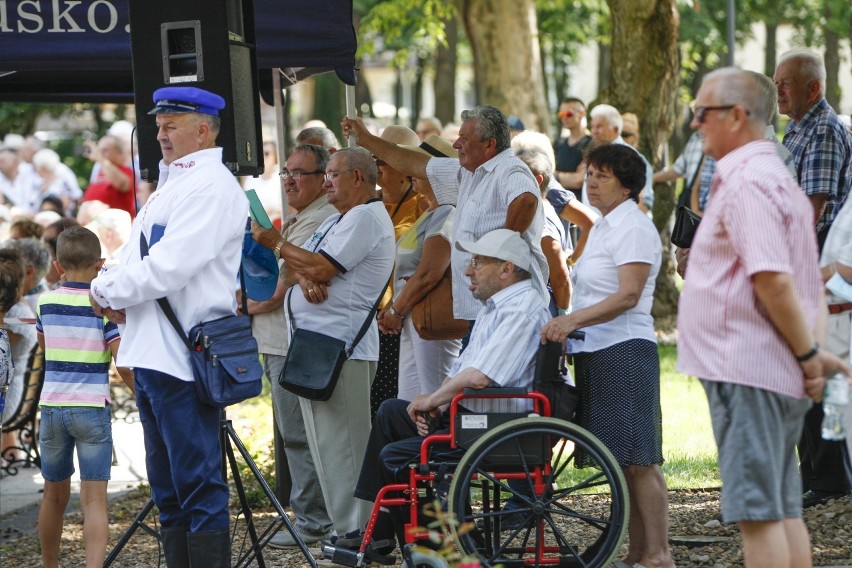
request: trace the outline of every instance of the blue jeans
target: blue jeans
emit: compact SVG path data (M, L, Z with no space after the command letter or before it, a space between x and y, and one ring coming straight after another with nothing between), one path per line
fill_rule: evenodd
M63 407L41 406L40 446L42 475L46 481L59 482L69 478L74 474L73 455L76 446L82 481L89 481L109 480L112 461L112 439L110 406L92 407Z
M229 525L228 501L229 495L227 483L223 478L220 439L220 409L202 404L198 398L195 384L152 370L135 368L135 379L137 404L144 432L147 471L153 498L160 511L160 521L163 526L185 526L191 532L227 530Z

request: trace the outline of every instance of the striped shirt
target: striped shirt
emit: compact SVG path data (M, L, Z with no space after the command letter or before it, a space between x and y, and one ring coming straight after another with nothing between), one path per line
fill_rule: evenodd
M452 245L461 240L474 242L490 231L505 227L507 213L510 205L516 198L526 193L534 194L539 201L538 210L529 227L521 235L530 247L534 260L530 271L533 276L533 283L545 302L550 300L546 285L550 273L541 246L544 217L540 190L528 167L513 155L512 149L507 149L481 165L473 173L462 167L457 159L443 158L430 159L427 166L428 177L439 204L456 204L457 210L452 236ZM452 246L451 253L452 285L454 316L459 319L474 320L482 304L469 292L465 269L472 255Z
M793 156L798 174L798 181L807 196L825 194L827 199L824 211L816 226L817 233L830 227L846 199L852 184L852 136L824 98L807 111L800 121L792 121L788 124L783 143Z
M755 141L736 149L718 161L709 204L693 242L678 314L678 370L711 381L733 383L766 390L798 399L805 397L803 373L792 352L768 318L763 307L756 300L752 279L755 274L765 272L790 274L808 327L814 329L822 299L815 233L813 229L813 209L769 141Z
M498 292L488 299L477 315L469 343L449 372L449 376L454 376L466 368L474 368L488 377L498 387L520 387L530 390L534 379L536 353L540 343L540 331L551 317L546 305L529 279L516 283ZM519 399L470 399L463 402L464 407L474 412L524 412L531 408L530 401Z
M37 332L44 337L45 349L45 378L40 400L41 406L90 406L101 407L110 402L108 379L111 358L110 343L120 338L117 326L106 319L95 315L89 301L89 283L67 282L58 289L44 294L39 299L36 326Z

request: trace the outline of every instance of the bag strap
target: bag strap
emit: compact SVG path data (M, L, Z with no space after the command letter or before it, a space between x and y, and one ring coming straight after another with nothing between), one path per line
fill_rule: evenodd
M384 295L385 291L391 282L393 270L386 284L382 289L376 301L372 307L360 329L353 341L351 346L346 351L347 360L352 354L356 347L368 330L371 322L377 311L380 303ZM295 285L288 291L287 298L287 310L291 331L291 335L296 328L291 307L291 298Z
M156 299L158 304L170 323L189 350L193 350L191 343L186 333L181 326L173 309L166 297ZM242 296L242 301L243 313L248 314L247 303L247 299L244 274L241 261L239 270ZM140 231L140 249L141 257L144 258L149 255L149 247L145 236L144 231Z

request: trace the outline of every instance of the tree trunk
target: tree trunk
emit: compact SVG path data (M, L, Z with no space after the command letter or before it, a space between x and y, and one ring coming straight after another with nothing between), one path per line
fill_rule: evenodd
M840 50L838 34L827 25L824 30L825 38L825 42L824 59L826 71L826 75L825 96L828 103L838 112L840 108L841 92L839 81L840 57Z
M550 136L552 127L544 94L538 38L537 20L534 0L461 0L461 13L473 54L478 98L477 103L495 105L507 115L513 114L519 116L528 127L542 132Z
M777 61L777 23L768 21L765 23L766 43L765 47L764 68L764 72L768 77L773 77Z
M455 16L445 22L444 28L447 42L447 46L439 45L436 50L434 58L435 74L434 84L435 100L435 115L444 125L456 120L455 94L456 82L458 27L458 21Z
M412 103L412 107L410 115L409 126L412 130L416 130L416 125L419 120L421 114L423 94L423 88L424 68L425 60L421 57L415 57L416 66L414 70L415 76L415 80L412 87L411 99Z
M598 63L598 92L600 93L608 89L610 82L612 51L611 45L605 44L604 42L598 41L597 43L599 56Z
M600 99L611 104L623 112L634 112L639 116L641 137L639 150L649 158L656 171L663 165L663 149L675 125L675 108L679 79L678 39L679 19L676 0L607 0L611 12L612 30L612 49L609 85L600 95ZM657 280L653 313L658 324L668 327L673 323L679 294L675 282L675 268L672 260L670 238L670 222L674 206L674 189L670 184L660 184L654 187L656 197L653 214L655 225L659 231L663 247L662 265Z

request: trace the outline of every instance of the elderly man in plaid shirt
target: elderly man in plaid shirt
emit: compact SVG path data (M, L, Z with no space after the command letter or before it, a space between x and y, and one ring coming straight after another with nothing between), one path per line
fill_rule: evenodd
M820 56L801 50L792 50L782 55L774 75L778 96L779 111L791 117L783 142L793 155L799 183L813 205L818 244L821 251L830 228L845 201L852 183L852 137L824 97L826 73L824 63ZM823 414L821 404L815 404L806 416L804 430L799 447L805 507L821 503L848 492L851 488L844 476L843 459L843 443L822 441L820 431Z
M800 185L813 204L818 242L821 249L831 225L844 202L852 184L852 137L833 109L828 104L824 97L826 72L823 60L818 55L802 50L792 50L782 55L774 75L775 84L777 88L779 112L791 117L783 142L793 155Z

